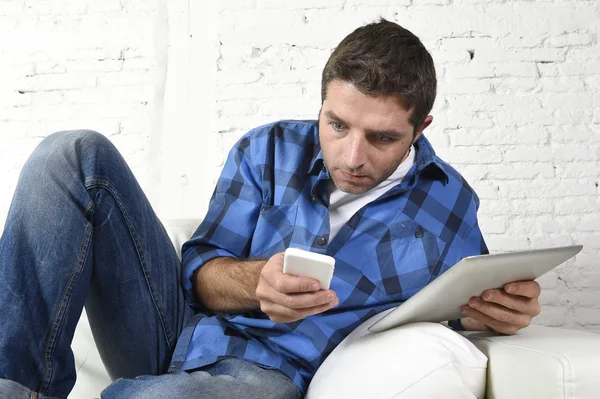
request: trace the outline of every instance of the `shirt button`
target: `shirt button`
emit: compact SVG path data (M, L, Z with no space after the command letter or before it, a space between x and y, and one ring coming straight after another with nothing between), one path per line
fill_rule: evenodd
M423 234L423 233L420 228L419 230L417 230L414 234L415 237L417 238L421 238Z
M327 244L327 239L325 237L321 236L317 238L317 243L319 246L323 246Z

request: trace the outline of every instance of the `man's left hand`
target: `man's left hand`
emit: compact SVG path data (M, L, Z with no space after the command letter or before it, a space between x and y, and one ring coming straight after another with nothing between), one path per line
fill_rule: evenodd
M467 305L461 306L461 312L469 317L460 320L466 330L492 330L499 333L512 335L521 329L530 325L532 319L540 313L539 297L541 292L539 284L535 281L523 281L506 284L503 289L492 289L484 291L481 297L472 297Z

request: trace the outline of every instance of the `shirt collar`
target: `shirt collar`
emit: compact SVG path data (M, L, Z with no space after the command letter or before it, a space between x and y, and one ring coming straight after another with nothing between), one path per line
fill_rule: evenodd
M415 160L416 168L416 174L442 180L444 183L448 183L449 176L442 162L437 156L433 148L423 133L417 140L414 145L417 150L417 155ZM324 173L328 176L330 175L324 162L322 151L319 141L318 132L318 127L315 130L315 145L313 151L313 157L308 172L309 175L316 175L320 173Z
M417 140L414 145L417 150L417 156L415 161L416 167L416 174L419 175L441 180L446 184L449 180L449 176L442 161L437 156L433 148L423 133Z

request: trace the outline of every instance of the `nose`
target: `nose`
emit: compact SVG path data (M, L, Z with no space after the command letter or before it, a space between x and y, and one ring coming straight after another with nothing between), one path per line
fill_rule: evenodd
M363 138L359 137L352 137L350 143L348 155L346 162L348 169L355 170L360 168L367 163L368 156L367 151L367 147L368 145Z

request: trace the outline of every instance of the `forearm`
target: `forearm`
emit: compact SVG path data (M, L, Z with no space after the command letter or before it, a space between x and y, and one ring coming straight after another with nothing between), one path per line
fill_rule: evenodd
M195 272L193 282L194 293L197 301L207 309L218 312L237 313L259 309L259 302L256 297L256 289L261 271L267 260L242 260L226 257L219 257L209 261Z

